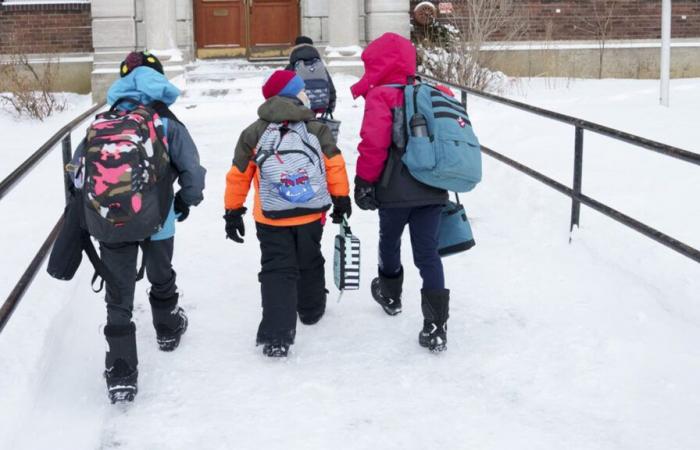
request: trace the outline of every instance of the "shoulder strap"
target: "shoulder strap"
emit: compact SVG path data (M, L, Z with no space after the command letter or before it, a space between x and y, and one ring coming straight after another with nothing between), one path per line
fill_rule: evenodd
M134 106L136 106L140 105L140 102L132 98L128 97L123 97L118 99L113 103L113 104L110 109L109 112L115 112L120 105L124 103L130 103Z
M161 101L154 101L149 105L152 109L156 111L161 118L171 119L184 126L184 125L176 116L170 109L166 104Z
M91 281L91 285L93 292L98 293L103 290L105 283L112 285L114 285L114 279L112 274L100 258L88 234L85 234L83 240L83 249L88 257L95 270ZM141 264L137 272L136 281L143 280L145 274L146 246L143 244L139 244L142 251L142 257ZM95 288L95 284L99 279L99 284L97 288Z
M97 253L95 248L89 235L87 233L83 235L82 244L83 249L94 268L95 272L92 278L91 284L93 291L97 293L101 292L106 282L114 286L113 282L114 278L109 270L104 264ZM95 289L95 282L100 279L99 287Z
M93 244L90 236L87 230L85 215L85 206L81 197L81 192L77 189L73 194L71 201L81 203L73 206L79 207L79 225L84 231L81 235L81 246L91 263L95 271L91 284L93 291L97 293L102 291L105 282L113 284L114 278L112 274L100 258ZM94 285L98 278L101 278L99 288L95 289Z

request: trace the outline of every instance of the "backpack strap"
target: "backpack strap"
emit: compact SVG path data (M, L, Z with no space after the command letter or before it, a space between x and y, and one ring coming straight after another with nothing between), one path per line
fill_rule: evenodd
M76 189L72 193L71 201L78 202L82 204L76 205L79 209L79 227L86 232L81 233L81 246L95 270L91 282L92 289L96 294L103 290L105 282L114 285L114 276L98 255L91 238L87 230L84 205L83 205L80 191ZM95 282L100 279L99 287L95 289Z
M84 234L82 244L83 249L95 270L91 283L92 290L96 293L102 292L105 282L112 285L113 285L114 280L113 276L98 255L90 237L88 234ZM95 283L98 279L100 280L99 287L95 289Z
M152 109L156 111L162 120L164 118L171 119L184 126L184 125L176 116L170 109L166 104L161 101L154 101L149 105Z
M94 293L98 293L103 290L105 283L112 285L114 285L114 279L112 274L98 255L89 235L86 234L83 239L82 245L84 250L95 270L91 282L91 287ZM141 264L137 272L135 281L143 280L145 273L146 249L147 247L143 242L139 244L142 254ZM99 284L97 288L95 288L95 284L99 279Z
M320 153L314 146L309 143L307 138L309 134L308 129L305 122L295 122L295 124L300 124L299 127L303 127L306 133L302 133L293 126L288 126L287 128L290 132L294 133L299 136L300 139L304 146L315 154L319 161L319 166L322 173L326 173L326 170L322 153L322 148Z
M142 254L141 264L137 272L136 281L140 281L144 278L146 263L148 244L152 240L149 238L139 243L139 246L141 250Z
M110 112L115 112L119 106L123 103L130 103L134 106L136 106L140 105L140 102L132 98L128 97L121 97L114 102L109 111Z

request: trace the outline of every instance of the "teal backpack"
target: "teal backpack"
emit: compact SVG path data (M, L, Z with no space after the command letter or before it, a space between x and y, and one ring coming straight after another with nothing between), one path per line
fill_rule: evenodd
M456 99L429 85L419 83L404 86L406 121L408 136L408 142L402 160L414 178L427 185L455 192L470 192L482 179L482 168L480 144L474 132L465 108Z

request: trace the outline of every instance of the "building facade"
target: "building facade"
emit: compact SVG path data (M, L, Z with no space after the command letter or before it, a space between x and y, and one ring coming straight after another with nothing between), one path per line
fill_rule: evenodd
M283 56L298 34L305 34L327 50L326 55L332 61L339 58L336 68L348 71L356 61L359 47L387 31L393 31L409 37L412 29L412 11L419 0L32 0L0 0L0 59L13 54L28 54L38 66L46 61L60 59L59 89L95 93L97 98L117 75L116 66L129 51L149 48L160 56L171 76L182 72L186 64L196 58L247 57L251 59L267 59ZM610 62L621 62L607 72L609 76L632 77L654 76L658 62L657 44L660 32L660 0L509 0L516 6L511 21L527 22L526 32L519 36L524 45L497 58L504 62L497 68L514 75L589 76L580 69L591 66L596 56L596 39L590 25L599 21L601 11L610 16L609 48L618 54ZM676 76L700 76L700 0L673 0L673 38L680 40L673 57ZM591 48L550 45L562 41L588 41ZM462 1L448 2L434 0L435 8L455 4L455 16ZM638 41L629 46L623 43L634 39ZM615 49L614 41L623 44Z
M169 74L174 75L183 70L184 65L195 58L247 57L252 59L281 57L288 50L297 35L306 34L321 46L339 48L331 57L355 58L359 46L387 31L393 31L409 37L410 33L410 0L76 0L0 0L0 55L29 54L38 65L49 59L60 60L62 72L71 76L61 76L61 88L83 92L102 92L117 75L116 66L129 51L148 48L154 50L164 62Z
M183 63L196 58L245 57L252 59L265 59L285 56L298 34L306 34L321 46L339 48L340 58L345 51L354 56L359 46L387 31L397 32L408 37L410 33L409 0L120 0L92 0L92 28L94 52L93 90L98 93L116 76L115 65L129 50L147 48L160 55L171 75L183 70Z

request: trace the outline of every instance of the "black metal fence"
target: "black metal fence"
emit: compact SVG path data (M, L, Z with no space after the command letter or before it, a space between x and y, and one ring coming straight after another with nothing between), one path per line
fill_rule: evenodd
M572 187L566 186L502 154L482 145L482 153L502 162L556 190L572 199L570 230L579 225L581 204L585 205L695 261L700 263L700 250L692 247L582 193L584 138L584 131L589 131L698 166L700 166L700 154L695 153L641 137L595 123L530 105L489 93L437 79L428 75L420 74L423 80L430 83L438 83L460 91L462 104L467 108L467 95L471 94L488 100L570 125L574 127L574 162Z
M84 121L104 106L103 103L94 106L76 118L57 132L45 143L16 169L0 182L0 200L6 196L27 174L35 168L40 161L60 143L62 144L63 168L71 159L72 151L71 132ZM0 308L0 332L1 332L38 272L46 258L62 226L63 220L62 214L56 224L43 243L13 289ZM67 174L63 170L66 193L70 182Z

